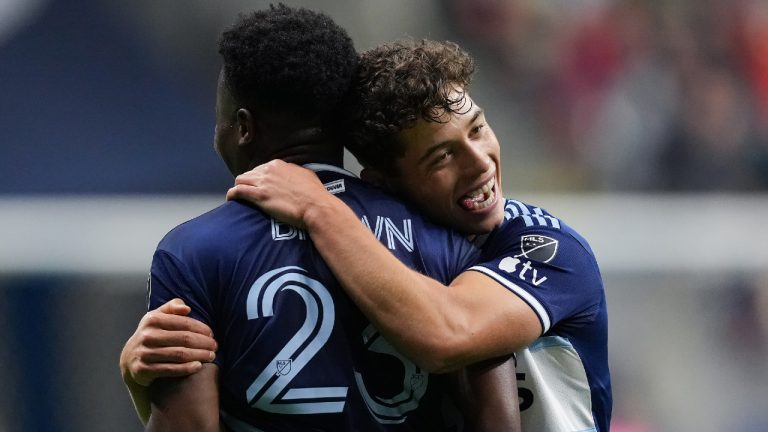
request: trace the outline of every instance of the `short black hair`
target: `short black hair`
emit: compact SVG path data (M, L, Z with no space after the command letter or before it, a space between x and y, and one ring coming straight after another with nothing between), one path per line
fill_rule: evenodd
M449 41L418 40L404 39L379 46L362 53L355 83L346 107L345 114L349 136L347 147L363 166L376 169L387 174L397 174L396 160L404 155L404 144L397 139L398 133L415 125L418 118L439 123L444 114L463 113L468 105L464 104L475 67L474 59L456 44ZM451 93L458 87L463 90L459 93Z
M221 34L219 42L219 52L223 58L223 71L226 86L234 99L246 108L276 115L287 121L303 123L328 120L335 113L350 87L359 59L352 41L347 32L326 15L303 8L295 8L279 4L266 9L240 15L236 23Z

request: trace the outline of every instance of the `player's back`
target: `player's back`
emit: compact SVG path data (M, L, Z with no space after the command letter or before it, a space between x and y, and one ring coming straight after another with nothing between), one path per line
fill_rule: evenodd
M153 260L151 283L151 309L174 297L183 297L193 309L193 316L210 325L219 344L216 362L219 366L222 414L229 427L237 431L254 429L295 431L302 430L438 430L442 425L440 404L444 393L442 380L429 375L394 350L375 330L344 293L304 231L277 222L247 203L229 202L176 228L160 244ZM406 264L446 283L475 261L477 251L459 235L432 226L397 201L338 168L318 164L315 168L328 190L343 199L382 242Z

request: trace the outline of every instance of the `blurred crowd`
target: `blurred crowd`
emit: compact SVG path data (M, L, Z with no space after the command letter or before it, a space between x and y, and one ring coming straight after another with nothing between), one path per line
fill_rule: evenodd
M519 0L454 0L451 14L463 37L482 54L481 67L490 63L487 59L498 59L498 95L520 105L528 114L536 146L541 146L543 165L555 188L597 190L688 191L742 191L765 190L768 185L768 2L761 0L686 0L664 1L633 0L551 1Z
M509 191L760 191L768 188L768 0L549 0L436 0L416 3L401 0L351 2L319 0L292 2L327 11L349 30L360 50L402 36L455 39L478 58L478 71L473 88L476 100L486 108L502 144ZM212 124L213 79L218 61L215 51L216 35L239 10L264 7L269 1L223 0L214 4L203 0L190 0L180 9L177 2L140 0L114 4L100 0L7 0L0 9L0 87L6 103L0 104L1 170L0 193L89 192L219 192L229 179L209 147ZM47 131L37 123L43 117L50 124Z
M324 10L349 31L360 51L399 37L455 40L477 58L477 72L471 90L501 142L506 193L511 196L541 192L768 192L768 0L283 0L288 4ZM215 82L219 69L215 38L239 11L265 7L274 0L133 0L0 0L0 196L80 194L224 194L232 179L212 148ZM605 273L612 318L612 366L615 394L613 431L626 432L734 430L748 432L768 430L765 402L768 385L768 276L740 270L722 271L703 268L684 274ZM22 430L88 430L92 420L112 422L114 430L135 430L135 420L113 364L123 340L133 329L135 315L144 310L144 273L132 279L113 275L83 288L83 279L44 275L17 279L0 276L0 335L22 349L0 350L0 364L9 365L0 378L21 383L0 394L0 431L13 414L34 426ZM52 357L78 366L85 356L98 368L71 367L78 375L42 373ZM747 237L728 245L712 244L728 263L735 261L726 251ZM76 399L62 390L74 387L66 379L87 385ZM646 244L621 245L651 252L656 245L651 237ZM36 317L55 315L49 323Z

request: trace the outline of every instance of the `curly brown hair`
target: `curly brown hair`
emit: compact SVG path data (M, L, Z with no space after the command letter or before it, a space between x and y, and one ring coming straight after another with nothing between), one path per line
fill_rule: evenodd
M445 114L462 113L466 108L464 102L475 66L473 58L455 43L447 41L419 40L402 40L382 45L362 53L356 81L347 106L347 124L350 137L347 147L363 166L376 169L383 173L397 174L396 160L404 155L404 144L398 141L397 136L400 131L412 127L419 117L428 121L443 122ZM457 97L453 90L461 90Z

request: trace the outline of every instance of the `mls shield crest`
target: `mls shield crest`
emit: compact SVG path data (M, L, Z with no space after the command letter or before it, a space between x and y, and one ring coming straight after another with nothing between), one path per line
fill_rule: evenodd
M291 363L292 363L291 359L287 359L289 360L277 360L276 363L277 370L275 374L276 376L281 375L286 375L290 372L291 368Z
M552 260L555 256L557 252L559 244L557 240L546 236L538 235L526 235L521 237L521 255L531 260L546 263Z
M410 380L411 388L415 390L419 393L423 393L425 388L426 388L427 382L424 375L420 373L416 373L411 376Z

